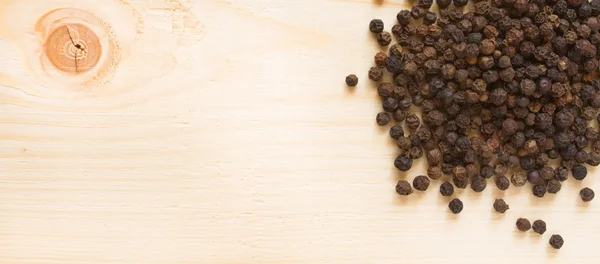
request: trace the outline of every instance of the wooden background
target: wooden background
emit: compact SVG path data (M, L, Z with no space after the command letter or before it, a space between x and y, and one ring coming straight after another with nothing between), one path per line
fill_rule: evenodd
M456 217L446 209L449 200L438 195L439 181L427 192L400 199L393 190L398 178L412 179L424 170L401 175L392 166L396 150L385 129L377 128L373 119L380 106L373 85L365 77L378 46L366 28L371 18L384 18L389 30L397 12L406 6L398 1L337 0L1 0L0 11L0 263L438 263L599 263L600 200L587 205L578 198L578 191L586 185L600 191L600 180L593 168L585 182L568 181L559 194L534 199L529 188L511 189L504 194L491 187L481 194L459 191L456 195L465 201L465 211ZM120 50L111 74L93 85L81 86L73 76L45 78L36 60L41 44L32 27L44 13L57 8L73 8L89 12L105 21ZM519 217L547 220L548 232L543 236L515 231L514 222ZM549 248L548 240L552 233L561 233L567 242L559 252ZM504 216L493 212L492 202L503 196L512 207ZM343 81L348 73L357 73L361 79L355 91L346 88Z

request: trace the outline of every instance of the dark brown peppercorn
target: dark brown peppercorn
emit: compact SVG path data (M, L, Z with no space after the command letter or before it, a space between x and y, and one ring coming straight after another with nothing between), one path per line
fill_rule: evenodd
M395 98L391 97L389 97L385 99L382 104L383 109L387 112L394 112L398 107L398 102Z
M449 204L449 208L452 213L455 214L459 214L463 209L463 203L460 199L456 198L454 198Z
M573 178L580 181L586 178L587 174L587 169L585 166L581 165L576 165L571 169L573 177Z
M503 191L507 190L508 189L510 185L510 181L505 176L501 176L496 178L496 184L497 188Z
M444 196L452 196L454 192L454 188L452 184L447 181L446 181L440 185L440 193Z
M374 81L380 81L383 77L383 73L384 75L383 69L379 67L371 67L368 74L369 78L370 79Z
M462 7L467 5L468 1L469 0L453 0L454 5L457 7Z
M388 124L391 120L391 116L388 113L382 112L378 114L376 118L377 124L380 126L384 126Z
M531 229L531 224L529 220L525 218L520 218L516 221L516 225L518 230L523 232L527 231Z
M433 180L437 180L437 179L441 178L443 173L441 168L438 166L431 166L430 168L429 166L427 173L429 177Z
M453 2L450 0L436 0L436 2L439 8L442 9L446 8Z
M502 199L496 199L493 205L494 208L496 212L503 213L504 213L509 209L510 209L509 205Z
M404 180L399 180L396 186L396 192L400 195L405 196L409 195L413 193L412 187L411 187L410 183Z
M589 188L585 187L587 188L583 188L580 192L580 195L581 199L585 202L589 202L592 200L593 200L595 195L593 190Z
M535 222L534 220L532 227L533 231L539 234L544 234L546 231L546 223L542 220L536 220Z
M358 83L358 77L356 75L352 74L346 77L345 81L347 85L353 87L357 85Z
M547 186L547 192L552 194L556 194L557 193L561 190L562 184L557 180L553 180L555 179L548 181Z
M384 22L380 19L373 19L372 21L371 19L369 26L369 30L374 33L381 33L384 29Z
M415 114L409 114L406 118L406 124L408 129L413 130L417 130L417 129L420 125L420 121L419 117Z
M545 196L546 192L547 192L546 185L542 184L536 184L532 189L534 196L541 198Z
M476 192L481 192L486 189L487 182L485 178L478 176L474 178L473 179L471 185L472 190Z
M417 176L413 181L413 188L419 191L425 191L428 189L430 182L429 178L426 176L424 176L420 175L422 176Z
M412 146L409 152L409 157L413 159L418 159L422 157L423 155L423 151L421 147L419 146Z
M396 17L398 21L401 25L407 25L410 23L411 19L411 15L409 10L401 10L397 15L397 17Z
M391 34L388 32L382 32L377 34L377 42L378 42L380 46L387 46L391 43L392 39Z
M397 157L394 163L395 167L401 171L409 171L412 166L413 160L409 157L401 155Z
M390 130L390 136L394 139L399 140L397 139L404 136L404 130L402 126L400 125L394 125Z
M541 178L539 172L536 170L535 170L528 173L527 180L532 184L538 184L540 182Z
M550 239L549 242L552 248L556 249L560 249L564 245L564 241L562 237L563 236L561 236L557 234L553 234Z

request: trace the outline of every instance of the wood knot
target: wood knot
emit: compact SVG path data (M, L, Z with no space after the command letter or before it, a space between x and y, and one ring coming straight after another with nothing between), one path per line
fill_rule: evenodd
M51 10L38 19L35 28L40 40L40 65L45 73L56 81L64 81L82 83L96 83L102 80L106 80L108 75L113 72L117 62L117 47L116 42L108 24L87 11L71 8L61 8Z

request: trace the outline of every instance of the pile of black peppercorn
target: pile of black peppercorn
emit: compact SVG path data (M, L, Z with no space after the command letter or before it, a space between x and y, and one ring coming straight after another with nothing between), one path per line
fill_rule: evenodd
M378 52L368 73L369 79L378 82L377 91L382 100L383 111L377 114L376 121L380 126L392 125L389 135L396 141L400 152L393 164L399 171L410 171L414 160L424 156L429 164L426 182L421 176L413 182L412 188L423 191L429 187L429 179L436 180L446 175L451 177L442 186L440 193L446 196L452 195L454 188L470 188L476 192L482 192L490 179L501 190L507 190L510 185L521 187L529 183L535 196L540 197L558 192L570 173L575 180L583 180L587 175L586 165L600 166L600 131L592 126L592 122L600 121L600 80L598 76L600 52L600 0L473 0L472 11L462 11L468 0L436 0L440 12L432 12L433 0L419 0L411 10L402 10L397 15L397 23L388 30L381 19L373 19L368 26L380 46L387 47L388 52ZM411 185L401 180L396 189L402 195L412 194ZM579 193L584 201L591 201L594 192L587 188ZM349 85L356 85L358 79L352 74L346 80ZM385 74L391 75L393 82L383 82ZM560 165L553 167L548 163L556 159Z
M507 190L512 185L516 187L531 186L533 195L537 197L558 193L570 174L576 180L581 181L587 177L587 166L600 166L600 131L592 125L600 120L600 79L597 73L600 68L600 0L472 0L472 11L463 10L469 0L436 0L439 12L432 11L433 0L418 0L411 10L402 10L396 15L397 23L388 30L381 19L373 19L368 26L381 47L386 47L387 52L378 52L368 73L369 79L378 83L377 91L382 100L382 111L376 115L376 123L381 126L391 125L390 136L396 141L399 153L393 164L397 169L405 172L411 170L414 160L425 156L428 163L427 176L417 176L411 184L403 179L398 182L396 190L399 195L411 195L414 189L425 192L432 181L448 176L439 189L442 196L453 196L455 188L470 188L476 192L484 192L490 180L501 190ZM450 212L457 214L463 210L463 203L456 197L449 204ZM589 203L594 197L593 189L585 188L580 191L581 200ZM510 208L501 198L494 203L494 209L501 214ZM560 236L554 234L549 243L555 248L560 248L564 242ZM526 219L519 219L517 225L520 230L528 230L532 227ZM542 235L545 231L545 222L535 221L534 230ZM346 78L347 85L354 86L359 80L354 74ZM387 82L386 74L391 76L392 82Z

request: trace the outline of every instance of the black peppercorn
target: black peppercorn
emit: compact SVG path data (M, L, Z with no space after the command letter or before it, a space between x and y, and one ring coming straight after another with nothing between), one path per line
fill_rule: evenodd
M352 74L346 77L345 81L348 86L353 87L357 85L358 83L358 77L356 75Z
M527 180L527 178L524 172L520 171L514 173L511 178L511 182L514 186L519 187L523 186L526 184Z
M452 196L454 192L454 188L452 184L447 181L446 181L440 185L440 193L444 196Z
M496 199L493 205L493 209L494 208L496 212L503 213L504 213L509 209L510 209L509 205L502 199Z
M564 241L562 237L563 236L561 236L557 234L553 234L550 239L549 242L552 248L556 249L560 249L564 245Z
M372 67L369 71L368 75L370 80L376 81L380 81L383 77L383 69L378 67Z
M395 167L401 171L409 171L412 166L413 160L409 157L401 155L397 157L394 163Z
M593 200L595 195L593 190L589 188L585 187L587 188L583 188L580 192L580 195L581 199L585 202L589 202L592 200Z
M547 192L546 185L542 184L536 184L532 189L534 196L541 198L545 196L546 192Z
M536 220L535 222L534 220L532 227L533 231L539 234L544 234L546 231L546 223L542 220Z
M409 195L413 193L412 187L411 187L410 183L404 180L399 180L396 186L396 192L400 195L405 196Z
M487 182L485 178L477 176L478 177L473 178L471 185L472 190L476 192L481 192L486 189Z
M529 220L525 218L520 218L516 221L516 225L518 230L523 232L527 231L531 229L531 224Z
M425 191L428 189L430 182L428 177L426 176L421 175L416 177L415 177L413 181L413 188L419 191Z
M369 25L369 30L374 33L381 33L384 29L384 22L380 19L372 19Z
M455 198L449 203L449 207L450 211L454 214L459 214L463 209L463 203L460 199L456 198Z
M432 166L428 168L427 173L430 178L434 180L441 178L443 173L441 168L438 166Z
M580 181L586 178L587 174L587 169L585 166L581 165L576 165L571 169L573 177L573 178Z
M509 188L510 184L510 182L507 177L503 176L500 176L496 178L496 184L497 188L503 191L507 190Z
M554 194L558 193L561 189L562 185L561 185L560 181L556 180L549 180L547 184L547 192L553 194Z
M376 118L376 121L378 125L383 126L387 125L391 120L391 116L388 113L382 112L378 114Z

